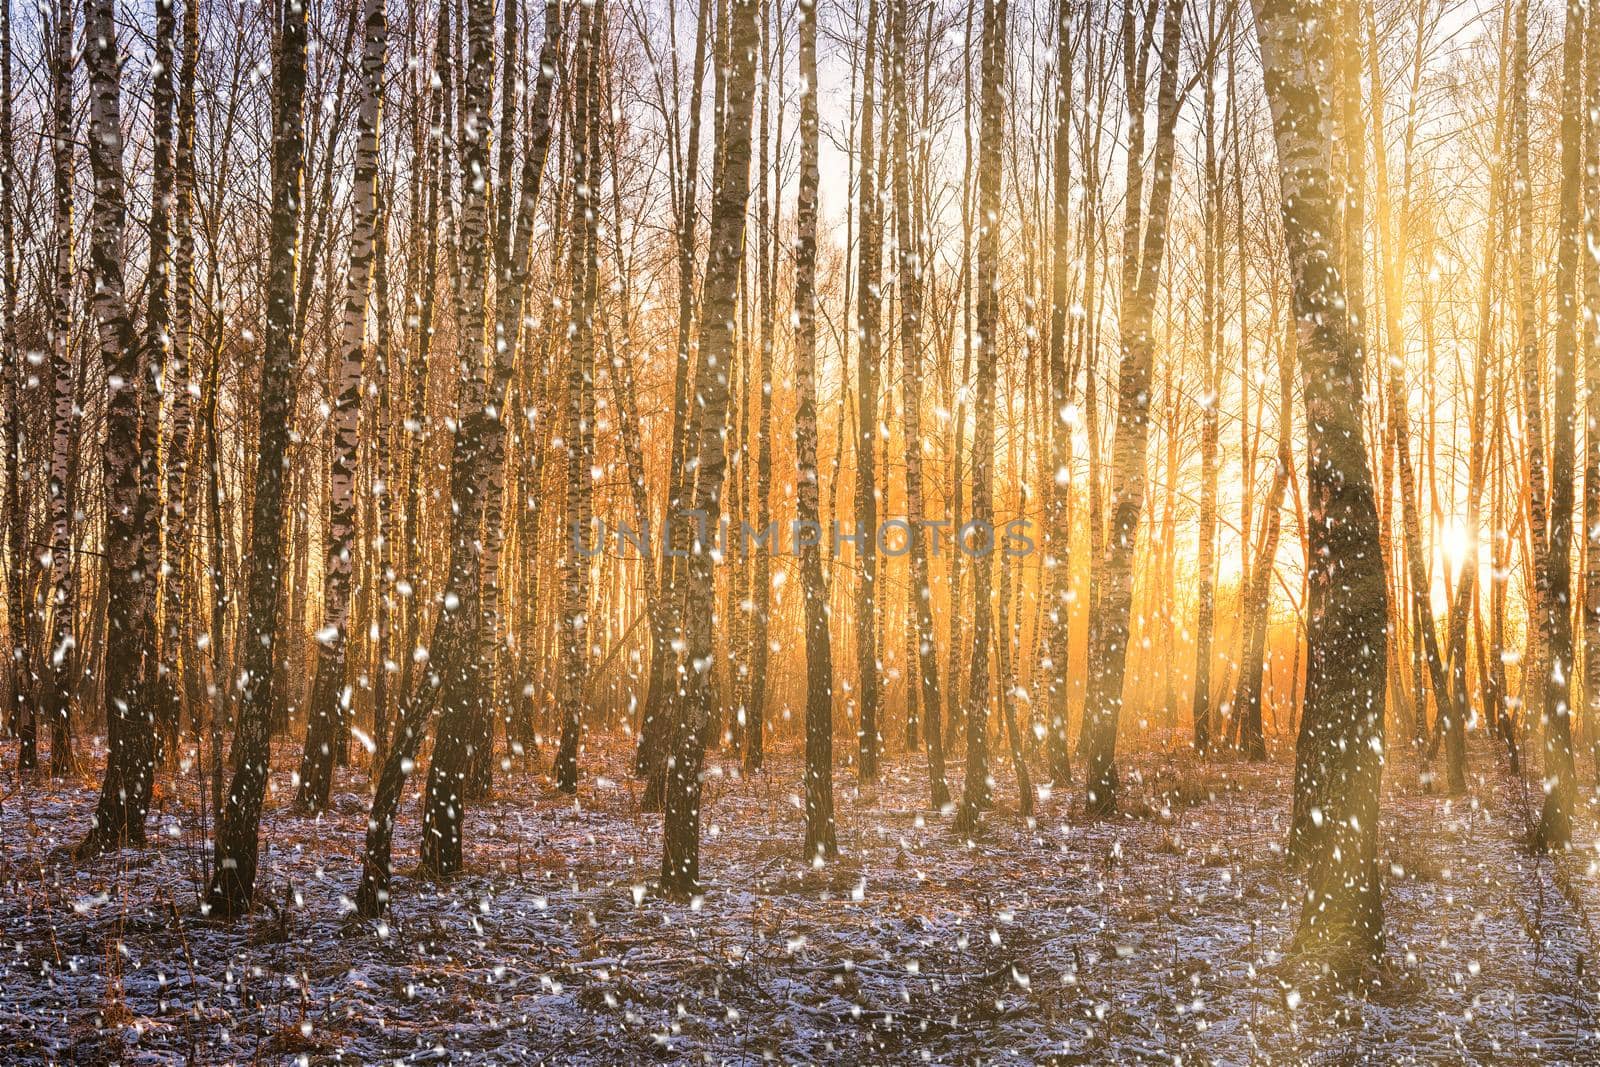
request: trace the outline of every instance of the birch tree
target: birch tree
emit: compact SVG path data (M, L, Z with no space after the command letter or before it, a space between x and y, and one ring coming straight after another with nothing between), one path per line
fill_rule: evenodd
M423 800L422 869L445 878L460 871L473 729L485 699L478 661L482 647L482 562L479 546L487 488L486 437L496 409L489 391L492 362L486 337L490 244L489 199L490 194L494 37L492 0L469 0L465 7L460 170L461 196L456 361L461 377L452 465L452 562L450 579L434 630L430 698L414 699L413 712L437 698L439 722Z
M176 743L180 707L176 675L178 634L172 629L176 619L165 619L157 635L158 577L168 556L163 551L164 529L161 519L161 400L167 389L172 326L172 283L171 243L174 200L175 60L176 21L172 0L156 0L151 100L152 159L149 220L149 268L146 280L146 311L140 359L140 403L138 441L141 553L143 630L155 658L146 661L142 699L149 705L157 727L157 758L162 761Z
M140 347L129 313L122 260L126 220L126 189L121 122L121 70L113 0L86 0L84 11L85 51L90 97L88 151L94 183L89 250L94 280L92 299L99 349L109 387L102 475L107 496L105 539L106 547L107 649L104 663L108 754L99 801L89 831L77 852L81 857L145 843L145 822L155 770L155 723L143 690L147 585L153 578L144 571L142 520L145 515L138 456L141 378Z
M978 355L972 466L971 525L977 538L956 551L974 550L974 633L965 713L967 758L963 793L955 826L957 833L975 833L980 813L991 801L987 746L988 714L991 697L990 662L992 635L993 554L996 549L993 494L994 412L997 383L1001 167L1007 49L1007 0L985 0L983 32L977 210L980 218L976 255L976 334L974 342Z
M1049 525L1047 536L1050 597L1048 606L1050 670L1047 721L1047 746L1051 776L1058 785L1070 781L1068 713L1072 603L1071 544L1072 434L1071 407L1076 365L1069 374L1067 359L1071 244L1071 161L1074 41L1072 4L1059 0L1056 13L1056 49L1051 248L1050 330L1048 355L1051 409L1047 422L1052 476L1048 489Z
M724 76L726 91L724 119L719 128L719 156L710 222L700 335L701 362L694 383L698 407L693 445L695 465L694 509L707 517L719 515L727 462L725 436L729 397L729 372L733 355L732 333L745 247L746 203L749 192L755 69L759 40L757 0L728 0L729 55ZM687 664L686 693L674 728L666 786L661 888L668 895L688 896L699 884L699 829L702 765L713 696L710 683L713 648L712 622L714 586L710 545L696 543L689 556L685 639Z
M241 644L239 720L233 750L233 776L218 823L213 872L206 900L211 913L234 918L250 910L257 870L260 814L269 770L271 717L273 710L273 656L278 633L277 601L282 577L285 481L296 361L295 300L299 276L297 252L305 153L304 106L306 87L307 9L302 0L289 0L280 7L278 28L280 47L273 83L272 194L268 250L267 311L259 385L259 426L254 496L250 518L251 554L245 585L244 623Z
M310 811L320 811L328 804L334 761L334 747L350 713L352 694L345 683L356 514L355 483L364 362L367 344L370 292L376 240L379 151L388 30L386 0L363 0L354 179L351 199L353 220L346 274L338 365L331 422L332 449L323 580L323 626L319 629L317 665L309 706L309 720L300 769L299 806Z
M1377 854L1379 786L1383 759L1388 597L1383 577L1373 485L1361 431L1363 350L1344 303L1340 272L1338 193L1332 170L1332 135L1338 92L1313 81L1317 71L1331 71L1339 42L1326 0L1252 0L1277 150L1284 230L1294 288L1294 307L1308 438L1307 483L1310 596L1306 693L1297 748L1290 858L1305 871L1306 889L1295 943L1302 951L1329 956L1343 968L1376 961L1383 949L1382 887Z
M912 200L910 147L912 114L908 104L906 59L909 53L907 0L894 0L893 17L894 67L892 91L896 129L893 166L896 254L896 284L899 292L905 458L906 520L912 532L909 544L916 662L908 665L917 685L928 752L931 806L937 811L950 801L945 776L941 694L927 540L923 535L924 497L922 402L923 363L923 265L916 229L916 214Z
M76 763L72 748L70 709L78 662L76 626L77 601L74 581L73 548L79 423L71 347L74 259L74 150L72 134L72 63L74 16L70 0L60 0L54 7L54 48L51 55L51 85L54 261L52 283L47 291L50 378L52 387L50 471L47 490L51 535L49 553L50 583L49 680L43 703L45 718L52 724L51 771L54 776L68 773Z
M16 324L18 273L15 230L15 147L12 80L11 11L9 1L0 10L0 118L0 201L0 270L4 276L3 306L0 310L0 357L9 412L7 419L5 505L6 534L11 563L7 581L7 613L11 644L9 651L12 724L19 736L18 771L26 771L36 766L37 722L32 692L31 641L25 579L28 568L27 517L22 484L25 447L23 358L17 338Z
M1178 98L1178 63L1184 0L1172 0L1163 11L1155 139L1147 206L1144 202L1144 119L1150 46L1154 33L1155 6L1149 8L1142 27L1136 27L1133 7L1126 8L1123 23L1124 73L1128 89L1131 130L1127 164L1128 190L1123 227L1122 308L1119 325L1122 352L1113 451L1111 532L1106 546L1100 595L1093 608L1089 686L1085 707L1086 775L1086 808L1099 817L1115 810L1118 783L1114 754L1122 704L1133 588L1133 557L1145 495L1152 363L1155 343L1152 324L1168 230Z
M575 794L591 635L588 614L590 560L585 547L591 542L594 403L596 268L596 152L598 56L601 49L597 27L598 10L583 7L579 14L579 40L575 58L575 108L571 127L573 172L567 337L569 345L566 378L565 417L562 434L566 459L566 526L563 539L562 669L558 699L563 729L554 767L559 790Z
M1574 647L1571 597L1576 419L1576 385L1580 289L1579 258L1582 248L1583 59L1585 6L1574 1L1567 5L1563 50L1554 363L1551 368L1553 398L1548 543L1540 568L1548 676L1543 682L1544 802L1533 844L1543 850L1567 848L1571 842L1576 785L1571 726L1571 701Z
M799 0L799 70L802 86L800 125L801 153L798 189L795 279L795 353L797 497L797 547L800 558L805 634L806 684L805 733L805 858L827 857L838 853L832 789L832 701L833 673L828 614L828 592L823 579L817 455L816 328L816 280L818 195L820 186L816 0Z
M879 434L878 414L882 232L879 202L875 123L877 107L874 83L878 62L879 0L868 0L865 34L859 135L860 181L858 197L860 235L858 248L857 327L860 343L856 382L857 428L855 511L855 546L860 572L856 598L857 702L860 778L864 783L876 780L882 741L879 730L879 665L876 635L878 493L876 462Z

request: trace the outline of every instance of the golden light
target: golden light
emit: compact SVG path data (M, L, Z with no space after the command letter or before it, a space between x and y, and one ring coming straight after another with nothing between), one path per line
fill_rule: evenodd
M1466 524L1459 519L1453 518L1444 522L1439 529L1440 546L1451 576L1456 576L1467 561L1472 549L1471 536Z

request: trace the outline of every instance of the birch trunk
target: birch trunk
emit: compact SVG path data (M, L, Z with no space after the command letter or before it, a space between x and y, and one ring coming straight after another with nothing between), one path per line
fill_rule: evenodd
M1086 809L1099 818L1115 810L1118 783L1115 762L1116 737L1122 704L1132 597L1133 556L1146 492L1151 376L1154 345L1152 322L1166 241L1172 176L1183 0L1173 0L1163 16L1157 107L1157 125L1147 219L1141 224L1139 200L1143 197L1143 123L1145 59L1141 53L1130 68L1139 114L1129 158L1129 204L1124 226L1123 307L1120 326L1122 353L1112 457L1112 525L1105 553L1091 649L1089 685L1085 711L1087 728ZM1153 34L1153 9L1143 33L1147 42ZM1132 24L1128 22L1125 39L1132 50Z
M476 476L482 451L483 363L483 322L480 299L476 349L463 321L456 355L460 378L457 397L458 423L452 444L448 484L450 497L449 556L445 586L425 642L417 642L428 665L416 688L406 687L404 711L396 723L375 790L363 852L363 871L356 897L357 912L368 919L380 916L388 907L394 825L401 794L430 721L442 704L455 710L450 741L442 724L424 803L424 870L440 875L444 851L459 846L459 832L448 842L443 835L459 827L461 795L445 793L461 762L463 692L475 679L466 658L474 654L479 612L478 536L482 515L482 495ZM450 21L447 7L441 9L436 66L441 84L436 104L438 138L436 186L430 194L429 215L435 218L450 194L449 170L452 118ZM468 197L478 210L463 213L463 267L476 267L479 294L486 276L487 206ZM462 153L463 171L487 176L486 129L478 127L478 142ZM420 352L426 352L430 335L431 265L423 286L424 297ZM488 36L487 16L480 8L474 16L482 22L475 33ZM480 75L486 78L490 57L479 51ZM479 94L477 118L487 119L487 102ZM411 387L420 392L427 380L420 376ZM478 168L467 170L469 152ZM425 375L425 363L414 372Z
M579 9L579 43L574 57L575 105L572 127L573 173L570 258L568 266L569 298L566 418L562 436L567 463L565 527L562 548L563 604L561 630L561 673L557 702L563 724L554 770L558 790L570 794L576 793L579 749L592 640L589 620L590 562L585 552L598 537L592 531L594 333L596 242L595 164L600 42L598 27L603 0L593 6Z
M1047 717L1047 749L1051 778L1060 787L1071 780L1068 728L1072 613L1071 476L1073 428L1069 416L1077 367L1069 377L1066 357L1070 274L1071 148L1073 81L1072 5L1066 0L1058 0L1057 19L1056 88L1053 175L1052 263L1049 347L1048 351L1051 410L1047 422L1050 447L1051 480L1048 495L1047 560L1050 590L1046 610L1049 626L1048 649L1050 663Z
M758 378L759 388L755 485L757 530L766 531L771 522L772 434L772 406L779 213L771 188L781 186L781 173L768 174L767 114L773 94L771 64L773 30L781 21L771 16L772 3L763 5L762 133L760 179L761 218L760 253L757 269L760 276L760 338ZM770 648L770 620L772 593L771 549L758 549L754 563L750 643L751 655L745 729L745 767L751 771L761 770L765 759L765 724L767 676ZM783 115L781 96L778 111L776 144L783 145ZM776 50L783 51L781 39Z
M374 362L376 400L375 453L375 538L378 557L373 572L374 620L371 635L374 644L372 684L372 749L376 766L380 765L388 744L390 675L399 671L392 658L393 636L393 591L395 587L393 495L394 466L391 444L395 383L391 371L394 356L390 315L389 242L390 191L387 185L379 187L374 242L374 295L376 322Z
M976 833L981 812L991 801L992 790L988 766L987 735L991 696L990 663L993 622L993 556L995 547L993 490L994 420L997 368L998 294L1002 139L1004 135L1004 89L1007 55L1007 0L986 0L983 28L978 196L979 228L976 253L976 345L978 353L972 469L971 517L964 526L976 526L978 541L955 547L958 553L974 546L974 604L973 647L968 676L966 727L967 756L963 794L955 825L957 834ZM982 545L983 527L988 526L988 545Z
M486 339L490 240L489 207L492 80L494 49L492 0L467 0L464 30L466 42L462 101L460 252L456 362L461 375L453 477L453 495L451 579L432 643L439 646L441 628L452 631L434 663L440 715L423 804L423 828L420 861L423 871L441 879L459 873L474 722L481 716L484 693L478 662L482 645L482 560L479 548L487 487L486 440L496 413L487 394L491 366Z
M47 495L51 525L49 683L45 696L44 715L52 725L51 774L66 775L76 764L71 741L70 706L77 672L76 623L77 604L73 547L78 425L71 343L71 317L74 262L72 103L72 57L74 20L71 0L58 0L54 10L54 49L51 60L52 88L52 161L54 184L53 230L56 241L52 284L46 293L49 325L50 375L53 385L51 456Z
M945 778L942 709L936 635L934 629L927 542L921 525L924 512L922 403L923 349L923 266L916 238L916 220L912 205L909 151L911 114L907 104L905 59L907 55L908 0L894 0L895 68L893 94L896 123L894 170L894 194L896 226L896 276L900 299L900 333L904 418L906 501L906 519L912 531L909 544L916 660L915 667L908 663L908 677L919 679L920 716L927 742L931 805L937 811L950 802Z
M751 126L758 33L756 0L729 0L730 54L725 75L726 105L718 146L722 159L713 200L700 337L701 362L694 385L699 407L693 451L696 475L694 509L709 517L719 515L726 466L725 437L729 397L728 371L733 357L732 328L742 270L751 156ZM710 681L713 652L712 616L715 586L709 547L701 544L689 559L686 624L687 691L674 730L666 786L661 888L671 896L688 896L699 883L700 778L713 697Z
M1600 779L1600 319L1600 269L1592 252L1582 257L1583 302L1581 347L1585 385L1585 410L1583 512L1584 517L1582 615L1584 702L1584 729L1592 757L1596 759L1596 776ZM1584 239L1589 250L1600 249L1600 17L1587 12L1585 28L1583 200ZM1473 439L1477 473L1480 468L1482 410L1475 411ZM1474 495L1473 535L1476 527L1476 499ZM1463 579L1462 586L1469 586L1471 577Z
M402 523L402 542L406 555L405 572L412 590L404 599L402 622L409 653L403 657L400 692L402 702L415 697L414 675L420 631L416 613L423 590L427 588L420 536L422 516L421 452L430 436L426 428L428 371L433 345L438 287L439 248L442 214L448 212L450 154L452 143L449 113L452 96L450 9L441 6L436 36L434 77L438 87L431 93L429 131L432 178L427 184L422 261L417 285L420 301L417 319L417 343L411 361L406 427L413 440L413 455L408 465L406 499Z
M828 614L828 591L823 579L817 449L816 337L816 291L815 287L819 172L819 120L817 66L817 0L799 0L799 68L802 85L795 277L795 351L797 499L796 544L801 566L806 652L805 784L806 830L802 856L808 860L837 854L832 784L832 693L833 673ZM809 530L812 536L800 537L802 529Z
M176 665L176 634L168 635L164 625L157 642L158 576L163 569L164 552L161 516L161 412L171 344L171 224L174 196L174 46L176 23L171 0L156 0L152 68L152 162L146 314L140 368L138 471L140 484L140 566L146 577L141 587L145 618L142 626L148 647L142 699L149 703L156 723L157 762L163 762L175 746L179 725L179 695L173 671Z
M187 639L191 631L187 599L190 537L187 510L193 491L191 464L194 389L192 357L195 328L195 150L196 128L195 98L200 42L198 1L184 6L176 107L176 135L172 204L173 258L171 278L172 324L166 375L170 404L162 551L162 658L180 713L185 702L195 723L200 715L199 670L193 669Z
M877 108L874 81L878 56L879 0L868 0L859 138L861 178L858 198L860 225L857 297L857 327L860 343L856 381L858 402L855 511L856 554L860 571L855 600L859 772L862 783L876 781L882 744L878 723L879 694L875 615L878 558L876 549L877 503L876 459L879 421L877 403L879 386L880 302L882 234L877 189L875 118Z
M272 195L268 253L267 308L260 386L259 427L244 624L240 644L241 695L232 779L217 830L214 871L207 895L210 911L226 918L241 915L251 907L257 865L259 820L269 769L274 655L278 626L277 599L282 583L286 466L296 365L295 299L299 267L295 248L300 219L305 146L303 110L306 85L307 13L304 3L288 2L281 6L278 59L274 82L274 132L272 150Z
M1529 619L1546 620L1548 613L1545 576L1540 569L1549 556L1543 411L1539 379L1540 345L1534 265L1533 198L1529 138L1529 81L1528 0L1521 0L1518 10L1513 61L1513 138L1518 199L1517 212L1516 286L1518 303L1518 328L1525 427L1523 435L1528 467L1527 482L1529 536L1537 574L1529 585ZM1543 719L1547 677L1547 628L1542 622L1528 627L1521 682L1524 709L1530 722Z
M485 459L488 481L484 508L483 591L483 670L490 672L484 683L491 702L480 719L474 741L474 772L469 791L477 797L487 793L492 765L494 718L509 720L509 695L502 691L505 679L499 678L500 651L503 647L500 565L504 542L504 501L506 478L507 390L515 372L530 273L534 230L553 125L551 119L554 78L559 61L563 15L560 0L547 0L545 14L545 36L538 59L538 73L526 144L523 149L520 187L513 216L510 178L513 111L508 102L502 110L500 221L496 255L498 261L493 373L489 394L495 414L486 427ZM515 0L506 4L506 83L502 91L506 101L514 100L514 64L520 62L521 52L513 46Z
M345 683L356 513L355 484L363 375L376 235L378 162L388 33L386 0L363 0L363 28L352 205L353 220L345 282L339 357L330 425L332 454L329 475L329 501L323 572L323 624L317 633L318 650L316 673L312 688L297 804L303 810L315 812L326 808L331 790L335 743L346 729L353 694Z
M695 370L691 358L696 266L699 172L703 89L711 15L715 5L709 0L698 3L696 38L688 106L689 125L685 169L676 206L678 299L673 411L667 500L663 516L663 544L658 567L658 603L651 620L652 634L651 675L640 730L640 740L635 759L635 773L649 780L645 801L646 810L658 809L663 801L665 763L671 735L673 711L682 697L685 679L680 655L672 645L683 638L682 595L682 560L671 551L665 537L672 521L687 501L686 456L691 427L690 387Z
M1571 680L1574 664L1571 600L1576 408L1576 385L1580 288L1579 259L1582 248L1583 58L1585 6L1574 0L1568 3L1563 51L1563 82L1560 133L1561 142L1556 294L1555 357L1551 370L1553 398L1548 545L1541 567L1548 675L1544 680L1544 804L1533 845L1541 849L1566 849L1571 843L1576 781L1571 730Z
M144 845L144 825L155 767L154 724L149 706L141 699L147 574L142 570L141 541L142 497L138 465L140 365L139 346L129 314L121 259L126 226L125 185L121 123L121 76L113 0L85 0L85 61L90 82L89 154L94 183L90 253L95 282L92 300L101 358L109 384L102 474L106 495L106 652L104 666L108 753L105 775L93 823L77 852L85 857L129 845Z
M1207 77L1203 85L1203 123L1204 139L1202 285L1202 359L1205 377L1204 390L1200 398L1201 413L1199 525L1194 689L1192 711L1194 748L1204 754L1211 748L1213 638L1215 615L1216 542L1218 471L1220 362L1217 299L1220 285L1221 195L1215 139L1215 79Z
M23 359L16 332L18 269L15 235L14 141L10 4L0 9L0 156L0 252L4 286L3 305L0 309L0 366L4 371L8 415L5 515L11 566L7 579L7 618L11 641L8 658L11 668L12 725L19 735L18 771L33 769L37 762L37 720L31 673L32 649L25 581L29 568L27 513L22 486L24 472Z
M1365 965L1378 959L1383 947L1381 880L1377 859L1379 785L1383 760L1387 601L1372 480L1362 433L1363 348L1346 309L1340 271L1338 192L1331 170L1335 108L1312 72L1332 70L1337 39L1325 0L1254 0L1254 11L1277 147L1284 229L1292 275L1309 448L1307 463L1309 590L1308 660L1304 710L1298 740L1290 853L1307 871L1307 890L1296 941L1301 950L1325 954L1339 964Z

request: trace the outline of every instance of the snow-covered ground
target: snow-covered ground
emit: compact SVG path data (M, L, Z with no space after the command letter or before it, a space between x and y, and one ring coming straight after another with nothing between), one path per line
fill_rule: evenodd
M443 886L414 878L418 816L413 792L403 810L393 911L385 924L360 923L350 914L366 812L366 770L340 771L333 813L312 819L292 814L288 772L275 775L264 823L260 905L250 919L228 926L201 917L196 906L206 859L196 777L162 778L149 849L77 864L70 856L94 804L90 781L15 783L15 745L0 746L0 1062L290 1062L703 1062L1600 1063L1600 960L1590 915L1600 913L1595 797L1585 793L1579 849L1552 862L1519 846L1534 797L1485 744L1473 747L1473 792L1455 801L1424 793L1406 756L1385 776L1387 969L1366 995L1318 993L1284 956L1298 911L1281 856L1288 806L1289 768L1146 754L1126 766L1124 814L1106 823L1081 821L1072 789L1042 799L1033 827L1020 822L1008 774L976 840L957 839L949 816L927 812L924 763L894 760L876 791L860 793L842 768L836 780L842 858L820 870L800 862L799 754L781 750L754 779L713 758L705 812L704 897L686 906L648 893L659 859L659 816L642 814L623 745L589 750L577 801L558 795L544 776L514 769L468 817L467 874Z

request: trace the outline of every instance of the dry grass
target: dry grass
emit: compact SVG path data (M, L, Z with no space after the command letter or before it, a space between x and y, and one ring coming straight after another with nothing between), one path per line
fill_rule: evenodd
M733 762L709 761L703 897L695 907L658 900L647 890L658 861L659 816L641 814L622 746L589 750L577 800L557 795L541 777L513 773L468 817L468 873L444 886L419 880L407 867L417 847L414 803L404 806L393 913L381 928L348 917L364 823L363 771L341 771L334 811L317 820L292 814L288 776L275 774L264 825L260 907L235 926L206 921L194 912L204 851L192 782L166 783L149 850L75 865L62 847L80 832L92 793L79 781L35 786L0 809L0 928L9 951L0 963L0 1028L18 1033L11 1060L59 1059L73 1040L93 1042L101 1059L358 1062L402 1056L633 1063L702 1055L714 1060L1116 1062L1600 1062L1593 1036L1592 936L1584 920L1596 880L1576 856L1539 864L1517 845L1515 789L1489 774L1459 801L1406 789L1407 775L1390 775L1383 823L1389 956L1376 981L1361 991L1322 989L1315 971L1286 957L1300 898L1280 855L1287 814L1287 767L1137 754L1125 768L1123 812L1104 823L1081 820L1076 790L1055 791L1024 824L1002 766L995 806L972 841L951 833L950 817L926 810L922 762L892 762L873 790L859 790L843 768L836 779L842 858L818 870L801 861L798 754L774 752L767 773L747 780Z

